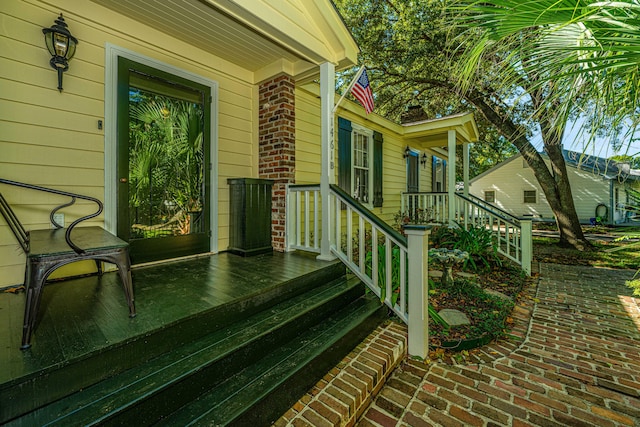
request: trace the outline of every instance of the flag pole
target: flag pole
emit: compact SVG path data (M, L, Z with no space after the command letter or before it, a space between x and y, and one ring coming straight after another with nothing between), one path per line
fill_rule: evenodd
M362 65L352 80L347 88L337 102L333 108L332 112L334 115L338 107L341 102L349 92L350 92L354 85L360 77L366 66Z

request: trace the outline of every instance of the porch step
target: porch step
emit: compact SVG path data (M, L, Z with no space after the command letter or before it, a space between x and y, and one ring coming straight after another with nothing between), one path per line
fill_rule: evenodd
M253 426L269 426L274 422L339 361L370 333L379 323L386 313L376 298L362 297L328 318L273 351L260 360L229 378L210 391L170 416L163 419L159 425L174 426L178 425Z
M218 402L224 410L214 411L217 418L222 412L229 415L223 421L215 420L216 425L252 417L261 424L259 420L275 419L283 412L377 325L385 312L377 301L364 297L362 283L342 278L287 297L277 304L175 348L155 358L13 420L9 425L149 425L160 421L174 425L183 425L187 419L210 419L212 402ZM249 415L238 413L239 408L252 408ZM257 390L259 384L266 387Z
M323 285L345 279L345 267L339 263L333 263L321 268L295 277L287 281L267 286L256 286L256 291L248 292L242 297L161 326L156 329L134 336L122 342L114 342L107 346L64 361L53 363L42 370L16 378L0 385L0 425L57 401L108 378L142 366L149 361L176 350L184 348L216 331L221 330L271 308L280 303L300 296ZM203 267L196 264L208 265L206 260L197 260L192 262L155 267L151 276L163 275L180 277L182 270L192 270ZM138 279L143 279L146 274L144 269L135 272ZM31 363L32 354L25 353L23 363ZM38 357L46 358L46 352Z

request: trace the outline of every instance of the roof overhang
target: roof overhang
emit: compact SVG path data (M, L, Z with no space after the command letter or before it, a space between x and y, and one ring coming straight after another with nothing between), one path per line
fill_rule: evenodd
M425 148L446 147L448 140L448 131L455 130L457 145L468 143L478 142L479 134L477 126L472 113L462 113L454 115L433 119L410 123L403 124L403 134L406 141L415 147Z
M358 46L330 0L291 0L287 2L276 2L272 0L183 0L179 2L163 0L92 0L98 4L213 55L246 70L252 83L257 83L280 73L289 74L298 81L312 79L319 74L318 65L325 62L334 63L339 70L357 64Z

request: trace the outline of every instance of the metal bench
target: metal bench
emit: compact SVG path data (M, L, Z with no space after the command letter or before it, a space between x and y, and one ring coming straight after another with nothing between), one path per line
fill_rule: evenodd
M100 227L95 226L74 228L80 222L97 216L103 211L103 204L96 198L4 179L0 179L0 184L5 184L70 197L71 201L56 207L50 213L50 220L55 228L39 230L26 230L2 194L0 192L0 212L24 251L26 255L25 284L26 296L21 350L27 349L31 346L30 341L35 325L43 287L50 274L59 267L76 261L89 260L95 261L98 274L102 275L102 262L115 264L118 268L129 310L130 317L135 317L136 313L134 303L128 243L122 240ZM53 219L56 212L75 203L77 199L92 201L99 206L96 212L73 221L66 230Z

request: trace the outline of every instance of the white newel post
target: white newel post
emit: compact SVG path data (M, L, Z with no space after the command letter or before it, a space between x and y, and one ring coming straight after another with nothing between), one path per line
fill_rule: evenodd
M320 254L317 259L326 260L331 260L335 259L331 253L330 249L331 245L331 214L330 209L331 205L329 195L329 186L335 179L334 144L334 113L333 113L335 97L335 66L331 63L325 62L320 65L320 85L321 107L321 180L320 184L321 204L322 211L321 216L321 235Z
M520 219L521 231L521 258L522 266L523 270L528 274L526 275L531 275L531 267L533 255L532 232L532 219Z
M430 233L430 227L422 225L408 225L404 227L404 231L407 236L408 248L408 319L408 352L410 356L417 356L423 359L427 358L429 350L428 321L428 237Z

